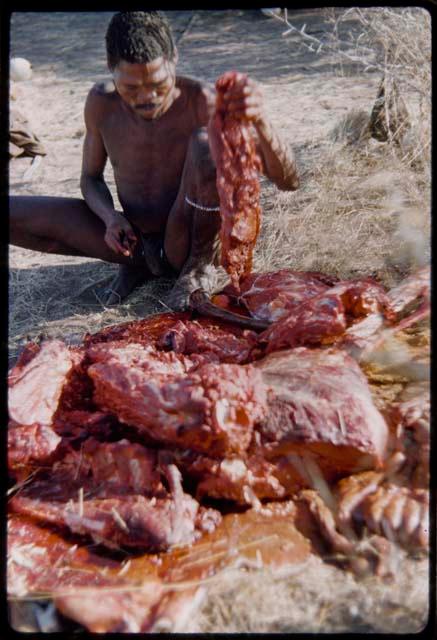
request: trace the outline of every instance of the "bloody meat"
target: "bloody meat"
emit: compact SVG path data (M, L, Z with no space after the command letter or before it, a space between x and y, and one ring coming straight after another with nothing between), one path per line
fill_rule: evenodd
M79 353L69 348L60 340L46 340L37 351L32 353L32 357L23 363L19 361L9 374L8 409L10 418L19 424L28 425L36 423L50 425L58 408L62 393L69 381L69 377L76 366L80 363L81 357Z
M95 385L94 399L97 405L115 414L120 421L136 427L158 441L209 453L211 455L222 455L226 452L243 452L249 443L253 426L264 414L266 405L266 390L259 373L252 367L227 364L206 364L199 366L188 357L173 353L160 352L142 345L114 343L103 348L91 350L90 357L96 361L89 367L88 372Z
M251 353L257 343L257 336L255 332L247 330L243 331L240 336L231 333L225 329L218 326L205 326L196 321L178 321L167 330L159 341L157 346L182 354L192 356L193 354L206 353L216 357L218 362L234 364L242 364L250 360Z
M13 511L53 525L67 528L73 533L92 538L96 543L115 549L122 547L133 548L164 549L174 544L189 543L201 535L201 529L214 529L220 520L220 514L214 510L201 508L197 502L182 490L180 471L173 465L162 464L162 468L169 490L165 492L154 464L156 454L136 445L115 443L110 452L101 444L93 451L89 447L83 462L80 457L66 461L55 469L53 476L26 488L10 500L9 508ZM77 462L76 477L72 477L71 462ZM120 454L120 448L122 453L114 464L114 453ZM92 478L87 478L87 465L91 470ZM64 484L56 483L56 477L64 479ZM123 468L126 457L130 464ZM112 470L112 478L107 479ZM82 489L77 492L79 483Z
M308 290L303 286L305 276L290 277L282 296L278 278L268 300L268 274L246 276L242 283L241 300L251 312L277 319L261 337L218 320L192 319L190 314L167 314L107 329L86 338L81 348L70 348L58 340L27 347L10 375L9 462L13 475L35 467L39 471L14 488L9 503L12 523L26 516L44 526L100 544L102 563L106 563L104 547L138 551L189 545L206 532L214 531L221 518L220 511L202 506L204 498L224 499L256 508L247 512L263 513L267 507L259 501L289 499L308 504L315 523L332 548L354 555L356 545L339 525L352 524L356 533L366 527L377 535L390 535L406 547L425 547L428 508L429 398L422 393L400 399L388 416L397 435L397 452L407 460L401 470L413 487L397 484L388 476L386 456L388 430L384 419L373 403L366 377L348 353L352 345L374 344L387 329L396 330L425 316L429 305L429 271L423 270L388 293L370 279L336 282L319 274L308 274ZM144 600L126 596L107 601L114 616L105 628L99 617L106 607L80 607L80 600L61 596L56 601L61 609L92 629L144 630L151 627L139 610ZM20 526L11 540L12 590L29 588L35 566L32 545L35 526ZM109 585L93 564L89 572L80 574L80 585ZM158 580L155 597L144 599L157 611L164 600ZM45 575L47 562L61 562L49 549L37 569ZM32 557L25 568L29 583L23 581L23 544ZM338 501L338 514L329 505L329 496ZM251 294L243 301L245 282ZM264 290L254 289L263 278ZM130 608L137 612L129 623ZM293 281L298 289L293 300Z
M374 405L366 379L356 363L345 351L338 349L316 349L299 348L272 354L255 364L269 390L267 411L264 418L256 423L250 445L245 452L217 460L208 455L200 455L191 451L175 452L177 463L184 472L196 479L198 495L231 500L244 504L255 504L260 499L275 499L290 496L301 488L313 486L314 478L320 474L329 483L347 474L381 466L384 459L388 436L388 429L384 419Z
M224 288L222 293L247 309L252 317L272 323L286 316L291 312L295 310L305 301L327 290L336 282L335 278L320 273L293 271L289 269L283 269L275 272L257 273L250 273L241 280L239 292L231 284Z
M339 282L325 291L307 299L281 319L274 323L260 336L260 340L267 343L267 352L276 351L283 348L304 345L315 345L331 343L338 339L354 321L375 313L385 310L386 302L386 295L382 286L368 279Z
M261 163L249 122L234 118L226 109L223 95L239 81L236 72L227 72L216 81L216 109L210 129L210 143L213 147L217 171L217 186L220 202L221 228L220 235L222 251L221 256L221 263L229 274L234 287L238 290L240 279L251 271L253 251L261 224L260 190L258 174L261 170Z

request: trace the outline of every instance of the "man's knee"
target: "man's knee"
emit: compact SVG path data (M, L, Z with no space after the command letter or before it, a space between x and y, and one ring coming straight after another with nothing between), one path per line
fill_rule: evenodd
M189 151L191 163L197 174L201 176L204 181L215 181L216 173L215 165L211 156L206 127L195 129L190 138Z

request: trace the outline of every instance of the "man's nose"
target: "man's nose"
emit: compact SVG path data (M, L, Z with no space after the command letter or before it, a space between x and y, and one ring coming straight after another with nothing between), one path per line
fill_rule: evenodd
M138 97L138 101L142 104L147 104L155 101L157 97L157 93L155 89L144 87L142 87L139 92Z

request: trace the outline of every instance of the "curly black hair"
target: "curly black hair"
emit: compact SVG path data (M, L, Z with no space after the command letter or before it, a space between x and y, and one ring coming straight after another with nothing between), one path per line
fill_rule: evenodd
M113 70L121 60L131 63L148 63L160 57L164 57L169 60L173 58L175 49L171 28L167 18L160 11L117 12L112 18L107 29L106 38L107 60L109 69Z

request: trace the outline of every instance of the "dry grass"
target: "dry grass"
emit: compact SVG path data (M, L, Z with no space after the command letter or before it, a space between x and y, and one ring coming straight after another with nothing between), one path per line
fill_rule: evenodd
M426 623L427 576L428 564L425 560L419 562L402 559L402 571L398 571L395 583L386 584L380 580L369 578L358 581L353 576L325 563L314 556L302 566L292 567L287 575L276 575L267 569L230 573L217 584L210 586L208 601L204 604L195 630L204 633L220 632L227 633L342 633L346 632L369 633L395 633L402 629L402 633L414 633L420 631Z
M261 270L290 266L296 269L314 269L345 277L373 274L391 287L403 274L430 260L430 45L430 22L428 13L421 9L398 10L381 8L342 11L331 10L332 34L324 39L335 52L347 52L360 64L364 75L370 64L369 54L375 68L394 78L408 111L409 126L400 141L379 142L370 136L369 121L373 104L369 104L368 111L352 109L333 126L330 139L307 144L299 150L304 168L301 188L298 192L274 194L273 187L265 187L264 221L261 238L257 248L255 268ZM351 39L346 48L339 35L352 18L358 19L360 28L348 35Z

